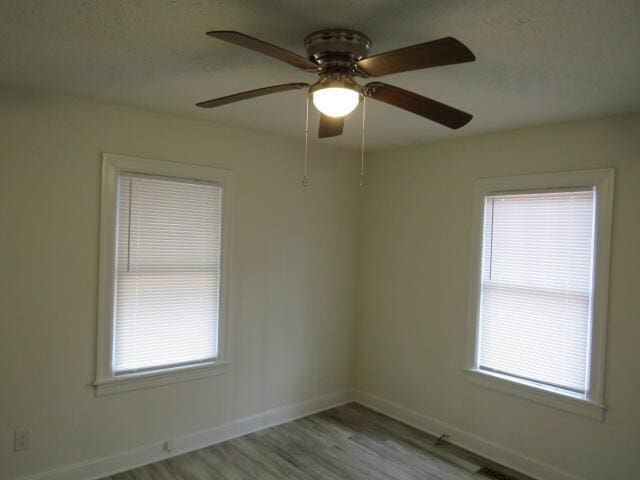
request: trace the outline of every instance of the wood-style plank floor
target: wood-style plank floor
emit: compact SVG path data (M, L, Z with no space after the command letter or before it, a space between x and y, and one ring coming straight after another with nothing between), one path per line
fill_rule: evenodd
M434 437L357 404L351 403L288 423L112 476L104 480L304 480L476 480L488 478L476 473L482 460L449 444L434 446ZM528 478L517 474L516 479Z

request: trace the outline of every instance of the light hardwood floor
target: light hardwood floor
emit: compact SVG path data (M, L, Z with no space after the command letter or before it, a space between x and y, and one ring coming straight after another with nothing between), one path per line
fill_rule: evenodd
M475 473L481 465L497 466L450 444L434 445L434 437L357 404L352 403L291 422L109 477L103 480L279 480L286 479L301 480L487 480L486 476ZM532 480L527 477L502 469L518 480Z

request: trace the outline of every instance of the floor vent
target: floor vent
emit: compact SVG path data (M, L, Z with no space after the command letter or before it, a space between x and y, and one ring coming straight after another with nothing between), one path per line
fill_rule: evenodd
M518 480L513 477L497 471L493 469L486 467L482 467L477 473L482 475L488 478L496 480Z

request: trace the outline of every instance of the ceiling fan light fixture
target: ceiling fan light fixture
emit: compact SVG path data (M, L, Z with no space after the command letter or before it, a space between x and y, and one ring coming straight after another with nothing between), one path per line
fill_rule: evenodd
M337 84L313 89L311 93L314 106L323 114L332 117L342 117L352 112L358 105L361 99L361 93L353 87Z

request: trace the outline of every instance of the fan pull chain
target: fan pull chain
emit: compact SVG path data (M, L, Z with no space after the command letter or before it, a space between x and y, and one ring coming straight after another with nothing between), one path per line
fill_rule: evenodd
M361 161L360 182L360 186L364 186L364 157L365 135L365 130L366 108L366 97L363 97L362 114L362 128L361 151Z
M302 182L302 185L306 187L309 184L308 179L308 138L309 116L309 97L307 94L306 99L306 108L305 131L305 140L304 163L304 174Z

